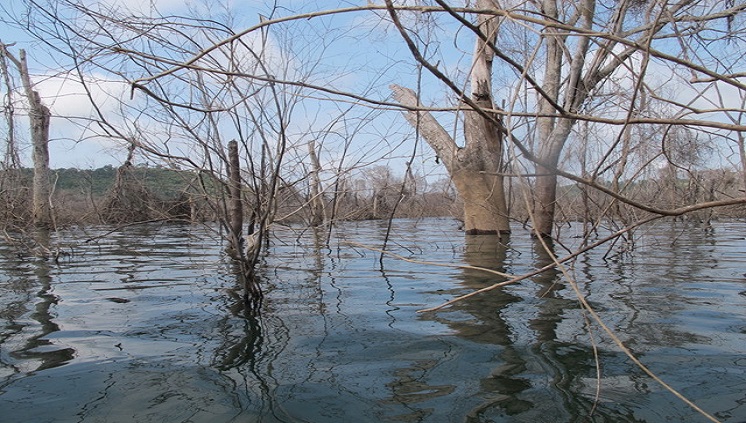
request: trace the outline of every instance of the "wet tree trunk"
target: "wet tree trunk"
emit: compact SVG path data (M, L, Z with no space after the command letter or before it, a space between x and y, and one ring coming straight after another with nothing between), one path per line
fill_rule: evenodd
M417 128L425 140L442 160L464 203L464 222L467 235L494 234L506 234L510 232L509 217L505 196L503 170L503 141L500 129L491 121L473 110L465 111L465 147L459 147L448 133L429 113L411 110L405 115L408 122ZM495 108L492 96L492 62L494 55L492 50L482 38L477 37L471 74L471 100L482 109L490 110ZM412 109L422 107L416 95L411 89L393 85L392 90L397 101L401 104ZM497 20L487 15L478 15L478 26L489 42L494 43L497 27Z

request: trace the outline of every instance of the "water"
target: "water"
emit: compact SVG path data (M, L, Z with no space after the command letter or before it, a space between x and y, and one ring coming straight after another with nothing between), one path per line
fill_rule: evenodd
M589 325L570 285L556 272L546 273L432 313L416 312L503 279L477 271L406 262L389 256L380 267L378 253L351 243L380 247L386 229L383 222L345 223L333 238L330 248L320 247L312 233L278 229L261 274L266 296L259 315L243 309L230 263L221 258L222 245L211 232L199 227L151 225L108 234L104 231L64 231L56 242L68 253L56 264L17 254L15 248L0 244L0 422L525 422L622 422L707 421L636 367L595 324ZM605 247L581 256L567 269L581 291L615 333L651 370L720 421L746 422L746 247L746 223L719 223L710 229L661 222L640 232L634 252L603 261ZM467 244L451 220L396 221L391 250L407 258L438 263L482 265L516 275L546 264L547 257L518 228L505 249L488 237L476 237ZM566 244L578 243L570 228Z

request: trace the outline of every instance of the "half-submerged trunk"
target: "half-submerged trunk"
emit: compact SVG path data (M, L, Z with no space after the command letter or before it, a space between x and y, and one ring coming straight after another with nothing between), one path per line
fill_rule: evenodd
M323 225L326 219L326 213L320 174L322 169L318 155L316 151L316 144L313 138L308 143L309 158L312 166L309 183L310 185L310 196L309 200L310 212L310 217L309 222L311 226L315 227Z
M433 149L443 162L464 204L464 227L467 235L496 234L510 233L510 229L503 185L503 178L500 174L502 147L499 133L490 122L483 121L481 117L467 118L466 131L467 144L463 147L458 147L445 129L428 112L411 110L405 116L409 123L418 128L423 137ZM412 109L421 108L415 92L408 88L392 85L394 96L400 104Z
M41 103L38 92L32 92L35 96L35 105L32 109L31 114L31 126L33 150L32 158L34 164L33 187L33 214L34 224L38 227L48 228L52 226L52 217L50 200L49 155L48 145L49 137L49 130L51 113L47 107Z
M25 50L20 50L18 59L12 56L5 45L0 45L3 55L13 62L19 71L29 107L29 114L32 145L32 158L34 166L33 183L33 204L32 213L34 225L40 228L49 228L53 225L50 197L51 189L49 175L49 151L48 147L51 112L42 102L39 93L33 89L27 63Z
M392 90L397 101L411 110L405 115L409 123L418 128L423 137L442 160L453 181L464 204L464 220L466 235L493 234L506 234L510 232L509 217L505 196L503 170L503 142L501 130L492 120L486 118L473 109L465 111L464 127L466 142L464 147L459 147L448 133L429 113L416 110L422 107L415 93L410 89L392 85ZM495 110L491 86L493 51L482 38L477 37L471 74L471 101L484 111ZM494 42L497 28L496 17L487 15L478 15L478 26L489 42ZM480 1L480 6L489 7L490 2Z

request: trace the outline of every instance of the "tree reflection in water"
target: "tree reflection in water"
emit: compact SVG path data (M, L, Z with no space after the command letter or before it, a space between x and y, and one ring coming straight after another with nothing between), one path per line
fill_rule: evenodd
M557 270L553 268L515 286L510 286L478 295L452 305L450 310L440 310L432 318L453 328L458 336L477 343L496 346L492 373L480 380L479 395L483 400L467 414L466 422L493 421L501 416L509 421L543 421L550 416L553 421L636 421L628 410L596 408L593 395L578 395L578 388L588 380L596 377L595 356L589 342L580 342L576 339L562 339L565 334L557 332L562 323L576 327L581 334L583 321L578 301L562 291L566 289ZM468 265L487 268L507 273L518 273L519 269L513 268L516 252L510 248L510 242L489 236L467 237L463 259ZM465 268L460 275L461 285L471 291L486 287L500 281L496 275ZM551 256L539 242L535 240L533 252L534 268L541 268L552 262ZM547 245L553 255L553 244ZM465 312L472 318L463 318Z
M569 285L554 271L468 299L436 312L418 315L416 311L500 281L500 277L470 269L452 269L390 260L380 269L377 252L340 243L329 247L312 239L311 231L278 234L260 273L266 296L261 306L246 307L229 264L214 261L219 248L206 236L189 241L193 229L168 227L165 234L126 232L77 251L75 261L55 263L20 259L1 244L0 309L1 419L35 421L216 421L473 421L661 421L670 416L692 417L670 394L657 388L603 337L597 336L602 365L601 395L595 410L596 364L582 309ZM579 257L573 269L588 300L639 356L716 410L741 418L743 381L738 377L743 345L742 238L718 236L716 246L700 242L699 232L693 232L683 253L669 247L672 234L658 229L664 248L654 248L626 263L599 265L599 254ZM390 248L414 259L487 267L513 274L524 274L549 262L550 257L527 237L515 235L503 245L490 236L469 237L466 246L453 240L455 228L430 219L420 231L416 222L402 222L399 232L409 237ZM375 247L384 232L374 224L356 223L345 227L344 238ZM112 291L129 300L120 304L108 301ZM42 394L48 407L33 407Z
M38 257L23 257L9 250L7 254L2 259L11 262L17 262L15 267L19 272L8 277L15 280L10 280L8 286L19 286L28 291L28 297L35 289L37 301L34 306L34 311L28 316L38 324L38 329L34 328L27 324L19 323L15 325L19 334L30 329L39 332L25 339L23 346L9 354L12 359L22 361L28 360L38 363L35 371L57 367L66 363L74 358L75 350L67 347L56 345L44 338L50 334L60 330L51 310L58 300L53 291L52 284L51 267L47 257L40 253ZM35 233L35 239L41 251L48 251L50 243L50 231L46 229L37 229ZM23 307L14 314L19 317L26 312L27 308ZM14 319L9 314L11 310L3 311L10 320ZM4 336L0 344L4 344L11 333Z
M231 304L229 314L221 318L218 324L218 332L222 340L214 352L211 365L232 380L234 384L233 392L237 394L235 406L239 414L272 416L278 421L285 421L288 417L282 411L274 395L274 388L278 385L273 378L272 364L277 354L277 340L283 338L283 332L275 330L284 326L283 322L276 317L268 317L274 321L272 327L276 329L270 334L268 343L264 327L266 318L261 314L263 298L246 298L242 289L243 285L239 279L235 290L229 290Z

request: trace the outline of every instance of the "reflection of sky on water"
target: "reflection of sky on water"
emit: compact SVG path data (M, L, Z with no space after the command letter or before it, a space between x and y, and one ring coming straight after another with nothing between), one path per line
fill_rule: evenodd
M694 413L630 364L595 325L592 331L601 356L602 376L599 400L593 408L597 381L593 353L582 313L568 286L553 273L476 297L436 313L419 314L415 311L498 281L498 277L467 270L436 268L388 259L380 269L377 253L340 244L314 251L310 237L297 244L297 234L281 232L263 274L266 297L260 315L243 310L234 295L235 281L225 274L228 267L217 259L221 246L197 228L177 226L134 229L73 248L60 265L19 258L4 246L0 294L0 405L3 417L34 421L197 421L543 421L547 415L562 421L582 421L593 409L592 421L694 420ZM725 235L745 228L721 223L708 237L698 229L660 227L640 242L643 249L628 259L605 263L592 254L580 258L571 269L592 304L646 364L689 397L727 422L746 418L743 348L745 338L743 281L737 257L745 242ZM545 261L527 238L514 234L507 249L483 236L465 246L450 220L424 220L413 229L411 221L399 222L399 253L426 260L486 266L515 274ZM347 225L344 238L373 245L380 240L381 226L369 222ZM671 231L675 231L683 251L670 249ZM84 239L83 234L65 234L65 240Z

